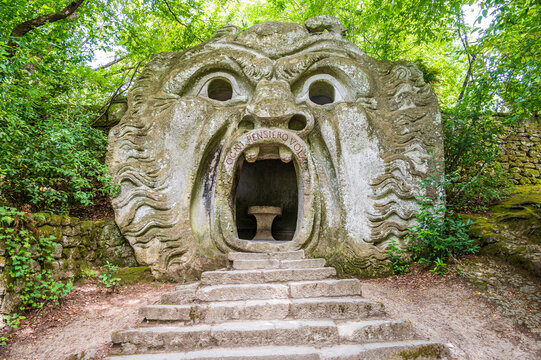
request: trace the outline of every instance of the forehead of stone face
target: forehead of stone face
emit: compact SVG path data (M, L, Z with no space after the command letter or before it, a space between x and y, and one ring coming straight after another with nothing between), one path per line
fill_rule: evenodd
M291 23L266 22L254 25L237 36L237 41L244 43L250 47L260 48L265 51L269 51L278 47L286 47L293 44L306 37L310 34L303 25Z

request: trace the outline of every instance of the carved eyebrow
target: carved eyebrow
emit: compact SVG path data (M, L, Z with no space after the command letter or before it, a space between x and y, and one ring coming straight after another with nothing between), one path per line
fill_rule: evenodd
M276 74L279 79L283 79L289 82L293 82L308 69L315 64L323 60L330 58L345 58L350 59L347 55L345 56L341 54L322 52L311 52L287 57L279 60L276 65Z
M273 72L273 65L270 59L263 57L258 57L251 53L235 51L221 48L223 49L209 49L210 51L201 52L186 59L180 67L174 70L174 74L166 80L163 87L164 91L168 93L179 94L183 93L188 88L193 85L191 80L211 71L215 70L230 71L244 76L254 85L260 80L264 78L270 79Z

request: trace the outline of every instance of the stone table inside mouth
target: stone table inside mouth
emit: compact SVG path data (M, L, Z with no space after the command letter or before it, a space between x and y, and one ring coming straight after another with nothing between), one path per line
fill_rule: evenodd
M273 221L276 216L281 216L282 212L281 207L269 206L252 206L248 208L248 214L252 215L256 218L257 226L257 231L255 236L252 240L275 240L272 234L272 227Z

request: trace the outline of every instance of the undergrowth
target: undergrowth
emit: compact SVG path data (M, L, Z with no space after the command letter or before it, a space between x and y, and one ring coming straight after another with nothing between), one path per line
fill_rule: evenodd
M388 250L393 266L394 272L398 274L408 272L410 260L419 263L431 268L431 272L442 275L447 272L447 262L449 258L478 252L479 248L468 235L468 229L474 223L469 219L465 220L446 205L442 192L448 180L444 177L429 177L422 182L421 187L426 195L417 197L420 208L419 212L415 215L416 222L408 228L408 234L406 240L405 247L401 247L393 240Z
M55 236L40 237L36 228L36 219L40 215L32 215L26 212L9 207L0 207L0 243L4 244L4 250L7 261L8 291L18 294L20 301L19 309L23 312L30 309L40 309L48 303L58 304L61 298L65 297L73 288L73 284L69 282L65 284L54 279L50 269L50 264L54 259L52 254L55 244ZM7 325L16 328L23 317L17 313L3 318ZM0 343L5 344L8 339L2 338Z

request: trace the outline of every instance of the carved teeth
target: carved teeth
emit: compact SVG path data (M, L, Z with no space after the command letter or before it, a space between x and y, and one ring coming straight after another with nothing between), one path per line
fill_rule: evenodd
M291 151L287 148L283 146L280 146L279 149L280 158L282 162L287 163L291 161L293 155Z
M260 150L260 148L259 146L255 146L246 150L244 154L247 162L252 163L256 161Z

